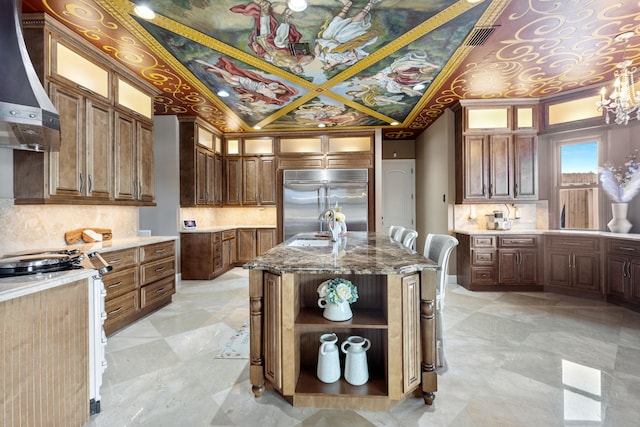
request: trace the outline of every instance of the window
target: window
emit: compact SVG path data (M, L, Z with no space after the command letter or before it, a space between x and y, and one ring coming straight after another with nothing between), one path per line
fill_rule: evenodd
M600 137L592 137L588 138L556 140L557 163L557 207L559 218L559 228L574 229L589 229L598 230L600 225L599 210L600 191L598 173Z

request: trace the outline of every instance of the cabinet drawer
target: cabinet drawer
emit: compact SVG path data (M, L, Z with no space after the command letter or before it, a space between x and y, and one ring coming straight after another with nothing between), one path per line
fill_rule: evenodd
M472 252L472 265L477 266L491 266L495 265L496 257L496 250L478 249L472 249L471 254Z
M499 247L537 247L537 236L499 236Z
M138 261L138 252L137 248L131 248L129 249L125 249L99 253L102 257L107 263L113 267L112 273L118 271L122 270L135 265Z
M637 242L626 240L607 239L608 251L610 253L615 253L623 255L630 255L635 256L640 255L640 242Z
M497 284L497 276L495 268L483 267L471 267L471 280L473 284L484 285L492 285Z
M138 287L138 269L134 267L116 272L111 272L103 276L103 280L106 291L106 300L112 299L118 296L134 290Z
M137 290L133 290L116 298L105 302L105 310L107 314L107 317L105 321L105 329L108 329L109 324L129 315L136 311L138 307L138 294Z
M236 237L236 233L235 229L233 230L227 230L222 232L222 240L226 240L233 239Z
M156 261L150 262L141 266L141 282L143 286L165 277L172 276L175 274L175 260L174 256L169 258L163 259Z
M567 236L546 235L545 239L547 247L559 249L587 251L599 251L599 237L593 237Z
M153 260L160 258L174 256L175 254L175 241L170 241L168 242L158 243L141 247L141 262L145 262Z
M496 247L496 236L472 236L472 247Z
M143 286L140 291L141 295L141 308L144 308L165 297L174 293L175 293L175 277L170 277L147 286Z

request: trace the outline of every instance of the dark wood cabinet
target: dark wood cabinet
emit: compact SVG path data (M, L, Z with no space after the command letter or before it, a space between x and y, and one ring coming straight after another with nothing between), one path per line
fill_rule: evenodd
M130 248L101 252L101 255L107 263L113 267L112 271L103 275L102 279L106 290L105 305L106 319L104 323L105 334L110 335L155 310L171 302L171 298L175 291L175 241L170 241L151 244Z
M456 203L465 203L526 200L537 200L538 195L537 184L537 137L535 129L537 123L536 106L500 105L483 105L469 101L455 108L456 127L455 132L455 145L457 170L456 189ZM528 110L532 121L516 120L520 110Z
M541 273L539 236L535 235L506 235L484 234L470 235L456 234L460 243L457 252L457 263L458 279L460 284L471 290L541 290L540 279Z
M179 134L180 178L180 205L184 207L195 206L222 206L222 159L219 150L219 136L215 134L212 128L201 119L194 117L180 117Z
M221 248L222 256L222 266L223 270L233 267L237 261L237 245L236 230L235 229L231 230L227 230L222 232L222 244Z
M242 175L243 188L242 195L242 204L246 206L255 205L276 205L276 180L275 157L243 157L242 162L243 166Z
M59 152L14 152L14 192L16 204L38 204L43 203L152 205L154 200L153 155L153 91L146 82L138 80L89 44L46 15L38 14L24 14L22 18L26 45L38 75L60 115L62 144Z
M240 263L245 263L260 255L273 247L276 243L276 228L241 228L237 230L237 261Z
M180 236L180 246L181 278L184 280L210 280L214 278L222 272L221 246L221 232L183 232Z
M546 242L545 253L545 283L547 287L578 291L584 295L601 295L600 265L601 261L600 246L600 237L594 237L549 235L545 237Z
M242 168L242 159L239 157L234 157L230 158L225 158L224 162L225 164L225 178L224 205L237 206L241 205Z
M640 243L632 240L618 239L606 239L607 256L606 261L606 286L605 291L607 300L636 310L640 310Z

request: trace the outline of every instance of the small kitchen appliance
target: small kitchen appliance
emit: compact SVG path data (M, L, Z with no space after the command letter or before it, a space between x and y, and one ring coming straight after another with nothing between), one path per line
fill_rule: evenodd
M503 211L496 210L492 213L486 215L486 229L491 230L509 230L511 227L511 223L508 218L505 217Z

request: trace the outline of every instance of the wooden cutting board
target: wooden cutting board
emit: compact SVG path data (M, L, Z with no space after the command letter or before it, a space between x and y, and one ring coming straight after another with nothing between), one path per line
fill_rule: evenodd
M112 240L112 230L107 228L91 227L93 228L82 228L69 231L65 233L65 242L69 245L84 241L88 243L94 242L98 240L90 236L87 232L89 230L101 235L102 241L108 240Z

